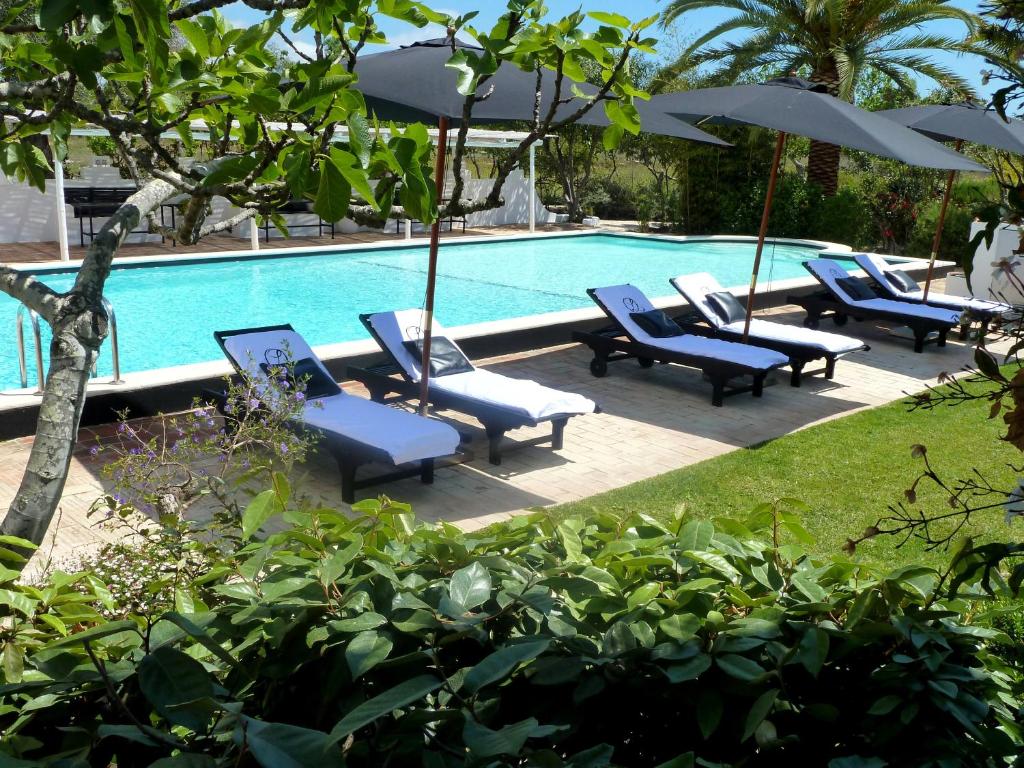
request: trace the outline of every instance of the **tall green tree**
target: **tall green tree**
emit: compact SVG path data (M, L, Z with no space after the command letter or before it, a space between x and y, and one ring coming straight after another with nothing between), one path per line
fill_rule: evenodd
M680 67L718 62L731 81L758 70L779 74L800 73L826 86L830 94L852 102L859 80L873 68L902 89L911 89L914 75L922 75L939 82L942 86L967 95L972 91L967 81L957 72L937 62L929 51L976 52L970 38L978 23L977 15L949 4L946 0L699 0L670 0L662 19L666 27L692 11L709 8L729 9L736 13L696 38L680 58ZM840 149L834 145L811 142L807 179L819 185L827 195L837 190ZM927 30L938 21L955 21L963 25L964 38L957 38ZM736 40L737 33L747 33Z

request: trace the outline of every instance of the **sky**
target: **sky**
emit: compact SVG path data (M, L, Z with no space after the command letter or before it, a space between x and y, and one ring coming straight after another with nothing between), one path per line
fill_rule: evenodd
M663 58L679 51L682 45L733 14L733 12L713 9L704 9L692 12L666 30L657 25L650 29L652 36L660 39L658 49ZM547 0L550 18L558 19L580 8L584 11L614 11L625 15L635 21L662 12L667 4L663 0ZM455 15L477 10L481 13L471 23L479 27L489 26L505 11L506 3L501 0L427 0L428 5L436 10ZM932 54L936 60L959 73L973 85L980 95L988 95L994 88L981 86L981 70L986 66L982 59L971 56L960 56L946 51ZM392 47L443 35L444 31L437 27L419 28L384 17L377 23L387 36ZM242 6L228 6L223 12L236 25L244 26L261 21L262 13ZM962 35L962 25L950 21L928 25L928 31L956 36ZM978 3L968 0L952 0L952 5L978 12ZM926 78L919 81L919 89L924 93L934 88L934 83ZM301 47L312 47L312 37L298 41Z

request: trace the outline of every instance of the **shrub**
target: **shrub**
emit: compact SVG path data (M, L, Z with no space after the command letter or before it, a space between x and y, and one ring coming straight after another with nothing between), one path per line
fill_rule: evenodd
M6 571L0 601L6 608L2 750L29 765L208 766L512 766L636 766L712 764L991 765L1021 748L1016 701L987 644L1007 638L961 620L966 601L936 599L939 573L918 566L883 574L847 560L813 562L792 542L808 538L792 513L765 505L748 521L661 523L646 517L553 520L542 512L467 535L449 525L417 526L407 507L384 500L355 504L356 519L325 509L293 509L287 484L279 477L270 504L255 499L242 516L248 531L283 511L290 527L259 541L244 535L238 547L183 589L177 612L106 622L95 607L108 597L94 576L56 574L38 589L18 585Z

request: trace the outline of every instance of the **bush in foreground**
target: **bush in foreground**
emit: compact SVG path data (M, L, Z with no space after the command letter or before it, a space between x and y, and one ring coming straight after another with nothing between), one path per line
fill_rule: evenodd
M918 566L883 575L850 561L814 562L786 540L807 538L791 513L764 506L748 521L660 523L646 517L554 520L541 513L467 535L450 525L418 526L407 508L384 500L357 504L355 519L331 510L290 510L284 480L245 510L241 545L175 594L175 611L107 622L102 609L110 594L94 575L56 573L42 587L19 586L5 570L2 717L4 765L231 766L672 766L728 764L855 765L1006 765L1021 748L1019 703L1011 693L1011 672L986 647L1008 638L964 622L965 599L937 599L938 573ZM248 534L282 512L288 527L259 541Z

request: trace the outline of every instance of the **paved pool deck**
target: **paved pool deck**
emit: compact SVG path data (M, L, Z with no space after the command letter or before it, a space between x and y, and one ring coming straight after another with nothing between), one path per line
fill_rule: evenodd
M612 364L606 377L598 379L589 374L590 351L578 345L566 345L477 361L483 366L505 374L534 379L546 385L581 393L600 403L602 413L572 419L566 429L564 450L553 452L548 446L514 446L512 442L545 434L546 429L526 429L511 433L500 467L488 464L483 430L470 419L445 410L437 415L474 435L471 460L439 469L432 486L408 479L362 490L357 499L382 493L411 504L420 520L449 520L466 529L478 528L530 510L585 498L867 408L898 400L931 384L943 373L955 373L971 362L972 346L953 337L944 349L929 344L922 354L913 354L911 342L891 336L886 328L869 323L851 322L840 331L864 340L872 348L839 361L834 381L818 375L806 378L799 390L788 385L788 369L779 372L760 400L745 394L728 397L722 409L710 406L710 386L695 369L659 365L644 371L633 360ZM104 454L92 457L89 448L114 434L111 426L82 430L61 505L39 557L61 559L117 538L117 533L97 526L86 514L96 498L109 490L100 472ZM329 456L318 453L306 464L307 477L300 491L327 506L342 508L337 470ZM15 493L31 447L32 437L0 443L0 515L5 511ZM757 314L795 325L803 315L793 306ZM366 395L350 381L345 390ZM839 461L836 482L844 482ZM832 457L823 456L816 459L830 465Z

